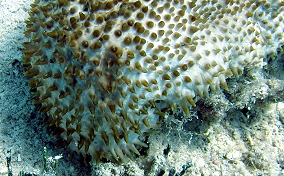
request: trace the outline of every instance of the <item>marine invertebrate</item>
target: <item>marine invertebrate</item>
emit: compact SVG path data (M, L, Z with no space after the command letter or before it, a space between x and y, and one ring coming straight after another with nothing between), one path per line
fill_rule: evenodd
M238 76L242 73L245 67L260 63L267 54L273 54L278 46L283 45L283 1L238 1L169 0L165 1L151 0L110 0L106 1L94 0L36 0L32 5L25 35L31 39L23 44L25 48L24 65L28 67L25 75L31 77L29 85L36 91L33 97L37 100L33 103L42 105L40 111L48 113L47 123L56 128L54 133L61 136L71 148L83 154L89 153L97 162L103 157L108 159L125 160L125 154L132 158L131 152L140 154L134 145L146 146L138 137L150 132L152 128L158 128L164 105L173 109L180 108L189 116L189 106L195 106L195 101L200 97L207 96L209 90L227 89L226 78L232 75Z

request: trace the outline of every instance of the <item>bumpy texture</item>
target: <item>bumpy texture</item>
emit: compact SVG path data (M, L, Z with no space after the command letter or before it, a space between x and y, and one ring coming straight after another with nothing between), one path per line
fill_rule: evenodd
M31 40L23 44L25 48L24 65L28 67L25 75L31 77L30 85L35 92L34 96L36 104L42 104L40 112L47 112L48 116L46 123L55 128L54 134L61 136L71 148L83 154L90 154L98 163L101 157L125 161L125 155L132 157L132 152L139 154L135 145L146 146L138 137L149 134L153 128L157 128L166 109L173 109L180 108L189 116L189 106L194 106L198 97L207 96L209 90L227 89L226 78L242 74L245 67L257 65L268 55L273 55L278 47L284 44L283 35L284 2L280 0L209 0L140 0L136 1L126 0L36 0L32 6L25 34Z

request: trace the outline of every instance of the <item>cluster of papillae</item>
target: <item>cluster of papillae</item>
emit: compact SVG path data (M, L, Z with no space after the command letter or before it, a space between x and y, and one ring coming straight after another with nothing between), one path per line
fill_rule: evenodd
M209 90L227 89L226 78L232 75L238 76L243 73L244 66L258 63L268 54L273 54L278 46L283 45L283 17L284 5L283 1L245 0L140 0L136 1L116 0L101 1L97 0L36 0L31 6L31 10L25 34L30 40L23 43L25 56L23 60L27 70L25 75L30 77L30 87L37 92L32 96L36 99L34 103L43 105L39 111L48 113L46 123L55 128L54 134L61 136L71 148L83 154L89 154L98 161L103 157L108 159L125 160L125 155L132 157L132 153L140 154L134 145L147 146L137 138L149 133L151 129L159 126L160 120L167 108L175 109L180 108L189 116L189 106L195 106L196 97L207 96Z

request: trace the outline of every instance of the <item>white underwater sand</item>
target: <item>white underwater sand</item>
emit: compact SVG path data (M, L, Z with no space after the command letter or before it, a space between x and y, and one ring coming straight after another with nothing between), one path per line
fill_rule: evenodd
M39 175L43 173L44 166L43 155L43 148L47 147L47 156L56 156L62 154L63 158L59 159L59 166L55 172L60 176L68 175L72 176L107 175L167 175L230 175L284 175L284 102L284 85L283 66L284 58L272 62L263 69L249 70L244 77L228 79L229 91L212 93L209 98L198 102L198 107L192 110L192 117L182 117L182 113L167 116L161 130L148 139L150 147L147 154L125 164L119 165L111 163L102 163L98 165L86 166L77 156L71 161L67 160L69 150L62 147L56 148L56 138L49 135L45 127L41 125L44 115L37 113L37 107L32 105L27 78L23 76L24 68L19 61L23 55L21 43L27 40L23 34L25 27L24 20L28 18L29 5L34 0L0 0L0 175L8 175L9 172L16 176L22 171ZM9 171L7 165L7 158L11 158Z

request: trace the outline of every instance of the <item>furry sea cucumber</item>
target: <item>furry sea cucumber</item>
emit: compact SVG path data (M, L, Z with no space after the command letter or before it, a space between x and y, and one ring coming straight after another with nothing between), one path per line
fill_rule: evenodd
M164 115L169 108L174 111L178 108L182 109L186 115L190 115L189 109L198 99L208 95L209 91L227 89L226 78L241 75L245 67L253 67L259 64L265 56L275 54L277 49L284 44L283 34L284 2L279 0L137 0L36 0L32 5L24 34L30 41L23 43L25 48L23 61L28 70L24 73L31 78L29 84L34 94L35 104L41 104L40 112L49 114L45 122L55 129L53 133L59 136L65 141L67 146L84 155L90 155L97 163L102 158L115 161L126 161L125 155L133 159L133 153L139 154L137 147L147 145L138 137L149 135L153 129L159 128Z

